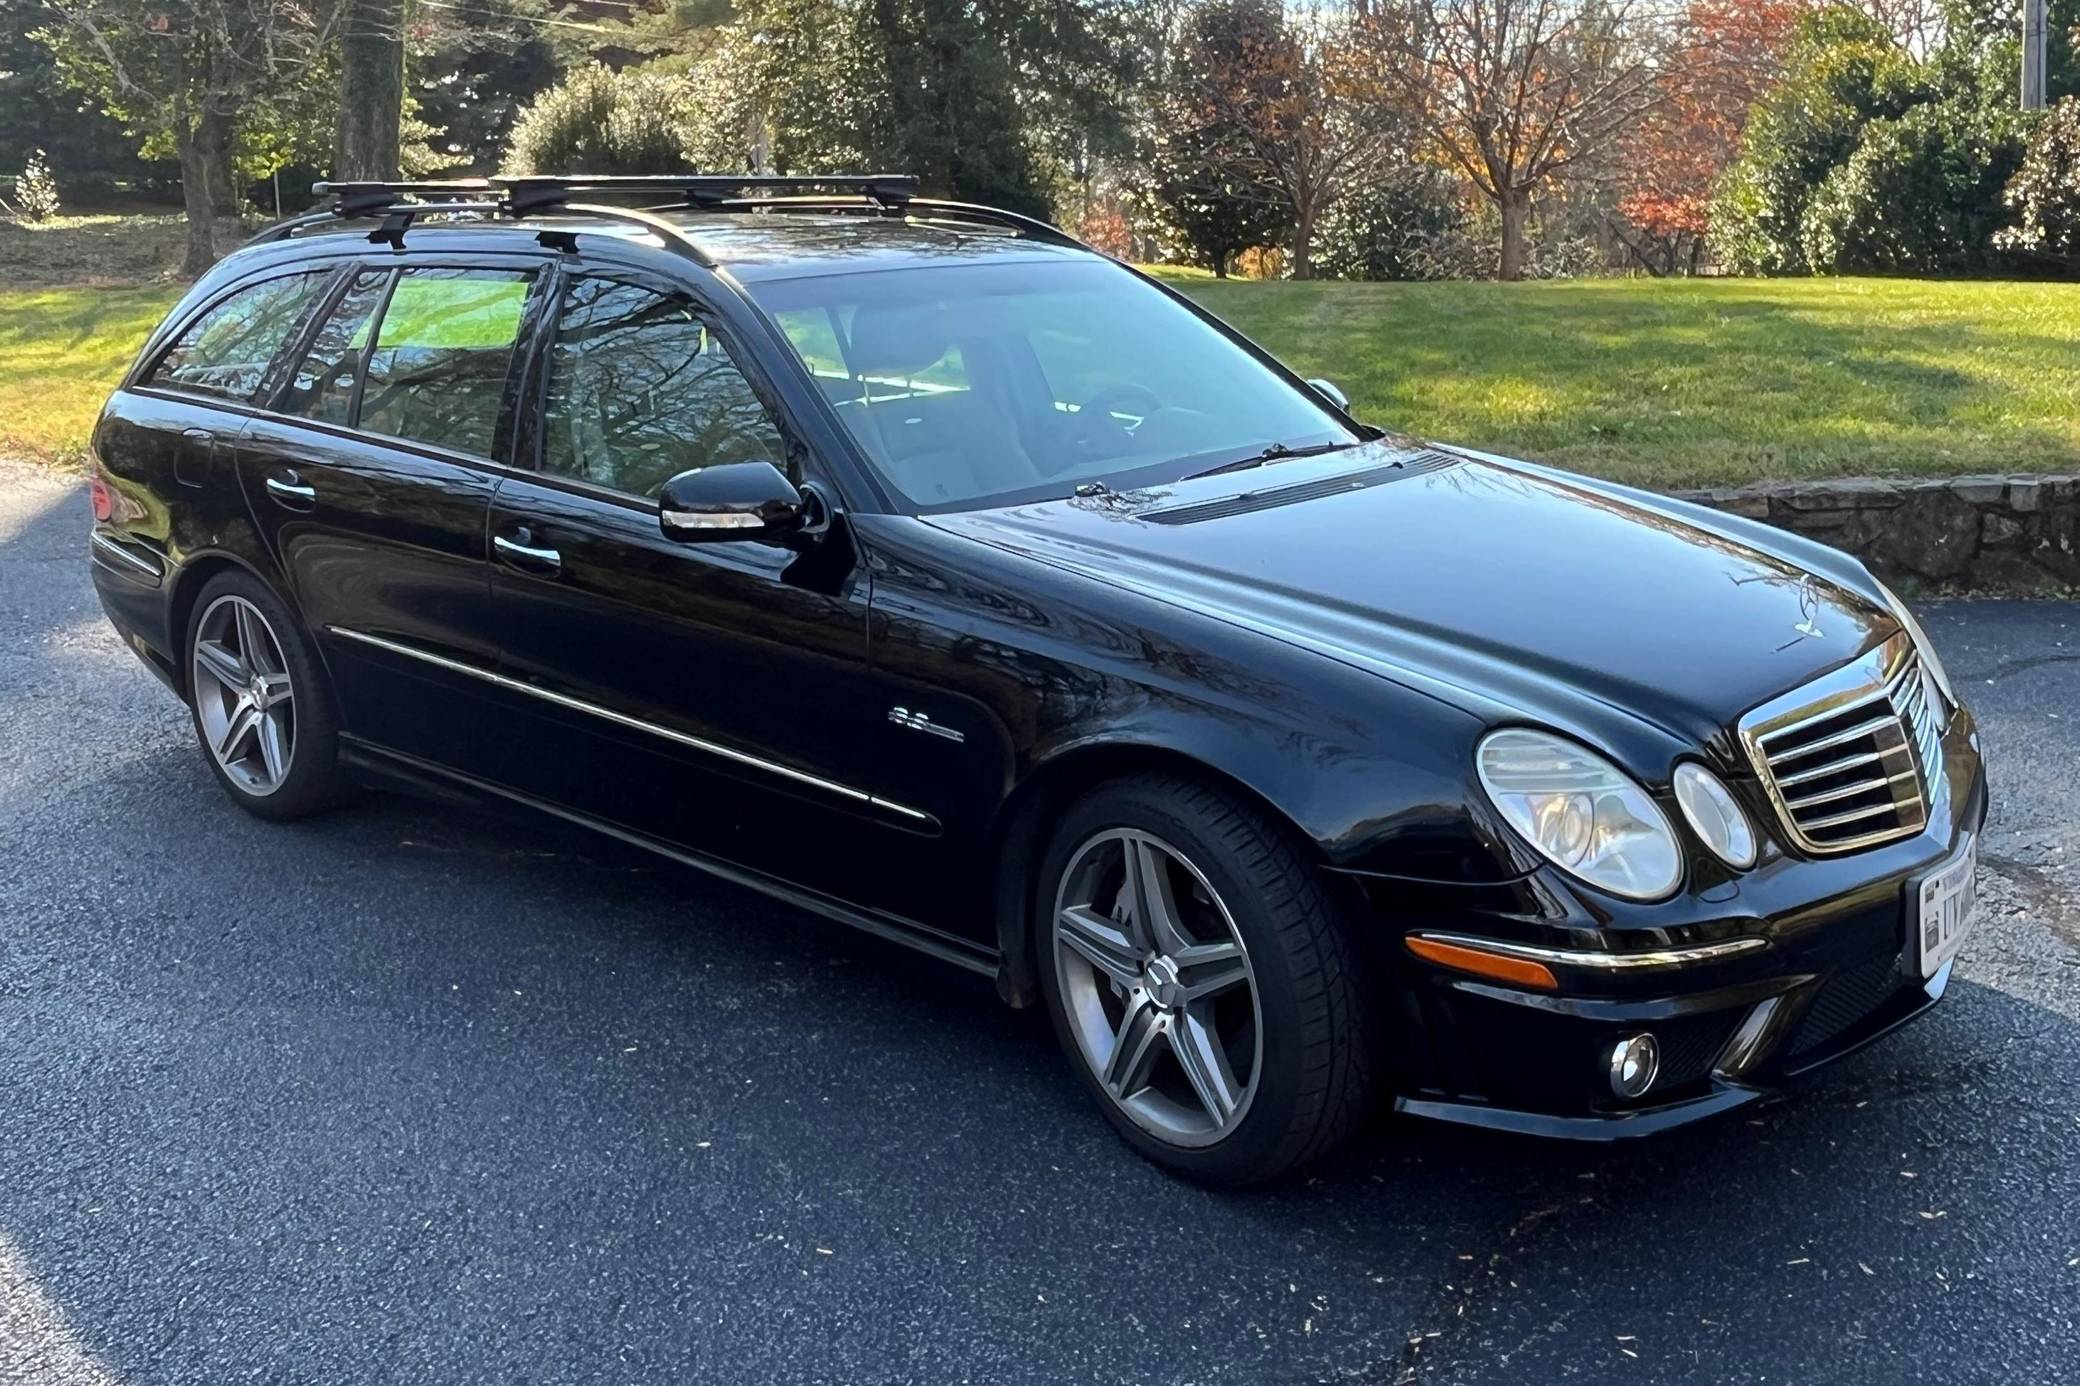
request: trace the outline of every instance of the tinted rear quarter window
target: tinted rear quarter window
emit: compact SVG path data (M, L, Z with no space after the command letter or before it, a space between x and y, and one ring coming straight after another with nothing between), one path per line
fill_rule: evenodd
M492 454L498 417L531 278L521 271L427 269L404 271L392 292L366 366L357 423L359 428L488 458Z
M325 272L313 271L272 278L234 292L192 322L158 360L143 382L152 386L245 402L255 396L269 365L283 348L330 276Z

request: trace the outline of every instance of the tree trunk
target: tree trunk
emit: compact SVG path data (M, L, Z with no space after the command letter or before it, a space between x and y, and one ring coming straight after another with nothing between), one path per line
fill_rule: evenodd
M221 218L238 216L240 212L232 161L235 137L229 113L212 100L205 100L195 135L205 172L213 216Z
M750 172L755 175L765 176L773 173L771 129L766 113L762 107L753 112L747 121L750 162Z
M182 270L191 279L205 272L215 263L214 226L214 208L211 196L208 163L199 134L199 123L182 118L175 122L175 139L180 167L184 206L188 224L188 244Z
M342 27L340 100L333 177L342 180L396 181L400 176L401 120L404 92L403 0L346 0L350 10Z
M1529 195L1525 189L1509 188L1503 190L1499 201L1502 232L1500 279L1514 283L1523 277L1525 224L1529 206Z
M1313 231L1319 210L1311 205L1298 209L1292 247L1290 269L1293 280L1310 280L1313 276L1312 259L1311 255Z

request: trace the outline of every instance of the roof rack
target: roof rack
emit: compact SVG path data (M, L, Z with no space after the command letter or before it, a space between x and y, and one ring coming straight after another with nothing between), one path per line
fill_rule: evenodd
M469 213L514 220L551 213L597 216L635 225L657 235L672 249L710 268L714 263L684 230L656 214L667 211L758 212L857 212L996 225L1050 243L1082 246L1074 237L1043 220L980 205L918 197L918 178L895 174L795 176L686 174L647 176L523 176L430 181L352 181L316 183L313 193L334 199L332 207L289 218L263 230L246 244L254 245L289 239L299 230L335 221L381 217L384 223L372 236L399 244L414 219L421 215ZM637 208L598 202L596 198L662 197L667 200Z
M848 192L885 206L898 206L916 197L919 179L910 175L875 174L869 175L797 176L749 175L680 175L591 177L529 176L491 180L509 189L516 215L525 215L529 210L564 205L576 194L676 194L685 205L704 208L718 206L750 192L770 197L805 191Z

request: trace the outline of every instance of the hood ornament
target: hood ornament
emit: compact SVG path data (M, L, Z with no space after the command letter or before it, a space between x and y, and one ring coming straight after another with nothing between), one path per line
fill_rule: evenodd
M1801 576L1798 588L1802 619L1793 627L1797 633L1808 638L1822 638L1822 633L1816 624L1820 603L1818 591L1811 574Z

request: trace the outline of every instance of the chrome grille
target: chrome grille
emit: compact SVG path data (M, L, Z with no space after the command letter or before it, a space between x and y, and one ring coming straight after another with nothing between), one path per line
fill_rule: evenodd
M1902 633L1853 663L1747 714L1740 723L1741 737L1794 845L1813 853L1845 852L1910 835L1924 828L1941 787L1942 708L1909 638Z

